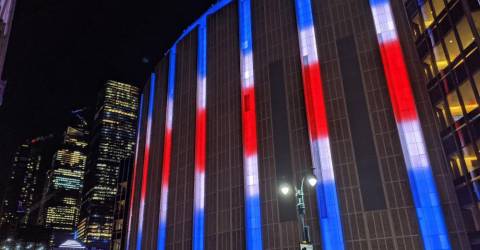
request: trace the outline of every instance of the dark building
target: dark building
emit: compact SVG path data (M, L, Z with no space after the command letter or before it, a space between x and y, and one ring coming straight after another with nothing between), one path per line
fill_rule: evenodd
M38 212L42 202L42 192L46 177L45 173L48 168L48 163L51 159L51 155L48 149L52 146L54 139L54 135L48 135L28 140L19 146L12 159L12 163L9 177L5 180L7 184L2 197L2 202L0 210L0 236L19 235L20 231L29 227L36 227L39 213Z
M438 0L425 1L407 1L405 6L407 10L417 51L422 62L426 80L425 84L431 102L434 108L437 120L437 129L443 143L443 147L451 172L453 182L456 190L465 224L473 249L480 249L480 184L477 177L480 173L479 153L480 145L480 111L479 107L480 75L480 54L479 50L480 40L480 2L475 0L448 1Z
M140 119L138 152L133 173L126 249L298 249L301 233L297 220L294 198L279 194L280 183L296 184L312 169L318 180L316 188L306 190L306 222L310 226L312 243L316 249L471 249L449 165L444 155L427 89L425 75L412 38L403 0L227 0L218 2L184 32L160 62L143 90L142 115Z
M111 250L120 250L125 249L125 236L127 231L128 211L129 191L131 187L130 181L131 171L133 169L134 161L134 155L124 159L120 163L120 170L117 187L117 194L115 198L114 213L114 221L112 235Z
M16 0L5 0L0 2L0 107L3 102L3 97L6 86L6 82L5 77L3 74L4 70L4 66L10 33L13 20L14 11L16 2Z
M89 148L82 201L78 229L79 238L88 246L93 246L99 249L108 249L112 231L114 202L117 191L117 180L120 169L120 161L134 153L135 137L138 112L139 92L137 87L127 84L114 81L108 81L98 95L97 110L94 118Z
M88 131L87 124L80 115L79 120L67 127L63 137L63 141L53 156L52 165L51 169L47 173L48 177L47 184L44 190L43 198L45 202L42 213L43 219L42 225L49 229L52 234L50 239L51 245L57 246L66 240L72 238L76 229L78 223L81 198L81 193L84 181L84 175L87 155L88 137Z

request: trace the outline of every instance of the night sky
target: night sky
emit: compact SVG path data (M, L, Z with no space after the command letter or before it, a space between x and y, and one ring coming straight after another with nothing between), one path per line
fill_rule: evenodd
M94 106L97 92L104 82L109 79L130 83L142 86L153 67L187 26L200 16L216 0L186 0L178 1L146 0L136 1L114 0L95 0L81 1L59 0L18 0L7 54L6 73L8 82L4 103L0 110L0 175L4 181L11 161L11 155L18 145L26 139L53 133L61 133L69 119L69 113L72 109Z

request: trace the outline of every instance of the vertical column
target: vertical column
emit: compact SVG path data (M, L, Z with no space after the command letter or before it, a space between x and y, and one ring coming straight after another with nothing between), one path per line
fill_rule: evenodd
M295 0L299 42L301 57L302 71L308 128L309 132L310 146L314 173L319 180L317 187L317 198L319 222L322 232L322 239L323 249L330 250L344 249L344 242L335 180L329 139L329 135L321 74L320 67L318 59L315 34L311 4L310 0Z
M171 159L172 131L174 96L175 80L176 68L175 70L176 62L176 44L170 49L169 56L169 74L168 78L167 101L166 111L165 132L164 141L163 164L162 169L161 190L160 209L158 230L157 247L158 250L165 250L167 216L169 183Z
M250 0L239 0L239 13L240 53L241 96L242 114L243 146L244 178L245 212L245 228L246 250L255 250L262 249L262 232L261 213L259 191L259 179L258 170L257 147L256 117L255 102L254 79L253 56L251 22L251 11Z
M438 249L451 249L443 214L440 204L439 198L426 149L424 138L417 112L414 98L411 87L402 49L399 41L389 0L370 0L371 8L373 16L385 74L391 100L408 175L411 189L425 249L429 250Z
M141 124L143 113L143 95L142 93L140 100L139 109L139 113L137 125L137 129L135 155L133 169L133 173L131 177L132 184L131 185L130 199L129 210L128 220L127 231L127 235L125 247L125 250L128 250L130 245L131 230L131 226L133 214L134 194L135 194L136 182L136 172L138 165L138 154L141 131Z
M151 134L152 124L152 119L154 104L155 82L155 74L151 73L151 77L148 112L147 120L146 139L144 156L143 163L143 170L141 182L142 182L140 196L140 201L139 214L137 235L136 248L138 250L142 250L143 225L144 219L145 201L147 186L149 165L150 151ZM132 197L133 199L133 192Z
M197 95L196 103L197 107L196 114L196 126L195 149L195 162L194 197L193 226L193 239L192 250L204 250L204 217L205 183L205 172L206 150L206 69L207 65L206 42L207 33L206 28L206 19L205 15L200 21L198 31L198 43L197 66Z

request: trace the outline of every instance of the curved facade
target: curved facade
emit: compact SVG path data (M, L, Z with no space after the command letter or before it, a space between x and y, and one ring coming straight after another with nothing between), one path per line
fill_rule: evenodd
M125 249L297 249L302 236L297 220L295 197L281 195L278 190L281 183L297 185L305 174L314 173L319 181L316 187L306 189L306 217L314 249L470 249L455 191L436 131L431 104L427 100L424 76L409 29L402 0L226 0L218 2L184 32L156 67L144 89L128 221L128 230Z

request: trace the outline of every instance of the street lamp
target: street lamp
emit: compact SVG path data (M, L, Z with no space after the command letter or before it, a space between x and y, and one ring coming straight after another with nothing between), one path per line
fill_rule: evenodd
M305 213L306 207L305 209L304 190L305 179L312 188L317 184L317 179L313 174L308 174L302 178L301 183L299 188L295 188L295 195L297 202L297 212L303 230L302 234L303 240L302 238L302 243L310 244L310 239L309 228L307 224L306 226L305 219ZM282 183L279 188L281 193L286 196L290 193L290 185L286 183Z

